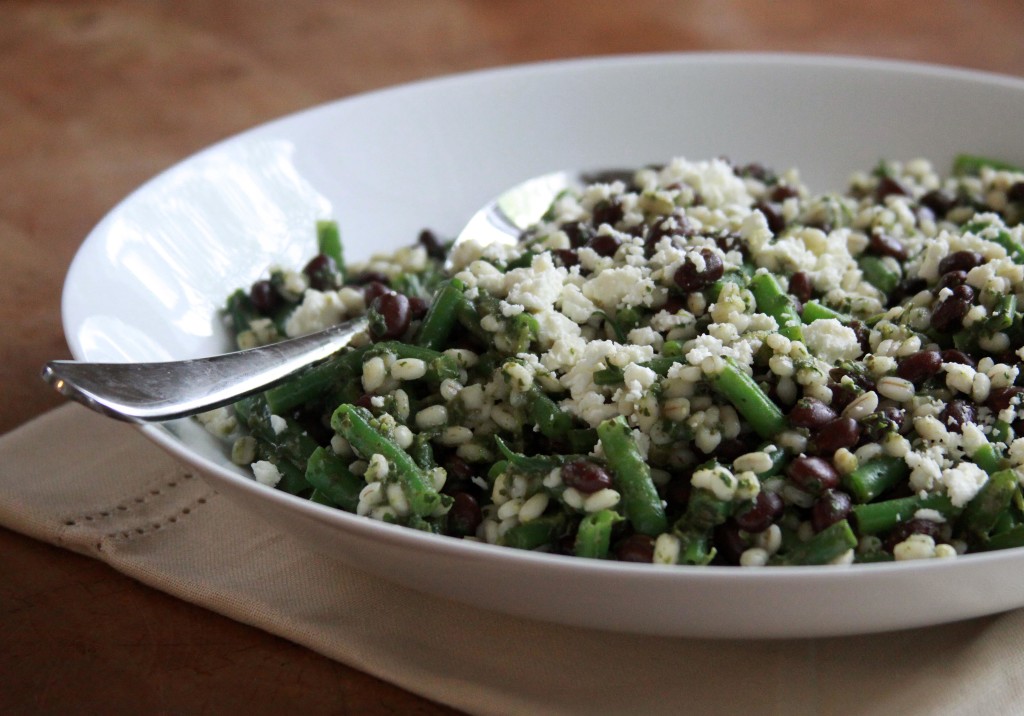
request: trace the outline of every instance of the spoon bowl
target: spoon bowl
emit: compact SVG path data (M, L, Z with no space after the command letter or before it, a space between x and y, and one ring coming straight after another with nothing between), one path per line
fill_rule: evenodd
M298 371L341 350L368 327L365 315L303 336L245 350L190 360L143 363L99 363L62 360L50 361L43 368L42 379L63 395L97 412L119 420L137 423L172 420L226 405L281 382ZM514 244L525 230L539 221L554 199L565 190L586 182L586 176L564 171L558 171L529 179L504 192L480 209L457 236L452 253L460 246L471 242L482 247L496 243ZM452 260L447 258L445 271L452 272Z

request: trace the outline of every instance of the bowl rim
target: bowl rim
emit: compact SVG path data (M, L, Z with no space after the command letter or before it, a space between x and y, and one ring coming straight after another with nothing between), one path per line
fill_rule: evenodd
M882 579L902 578L909 573L947 572L966 562L977 567L1024 560L1024 547L964 555L956 558L846 565L839 569L824 566L780 566L763 569L625 563L522 550L423 532L362 517L285 493L230 471L189 448L164 427L152 424L137 426L147 438L216 482L227 482L256 499L265 500L332 527L355 532L374 541L417 551L437 552L462 559L497 560L542 571L549 570L629 579L641 577L659 582L699 581L717 585L784 585L793 582L840 582L870 574ZM66 339L75 359L85 360L83 349L69 323L69 288L82 270L84 247L102 232L118 211L182 166L230 144L244 142L301 118L336 106L369 102L396 93L429 91L436 87L484 82L510 75L542 74L553 71L602 70L607 68L673 64L716 65L774 64L778 66L911 75L986 84L1024 93L1024 78L983 70L918 61L851 55L828 55L810 52L705 51L616 54L544 60L490 67L429 77L352 94L278 116L221 139L178 160L139 185L108 210L86 236L70 264L62 289L62 320Z

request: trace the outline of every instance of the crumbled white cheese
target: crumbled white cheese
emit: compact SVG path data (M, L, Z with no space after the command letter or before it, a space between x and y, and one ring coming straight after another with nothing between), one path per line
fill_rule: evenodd
M252 463L251 468L255 478L259 483L270 487L275 487L283 477L275 464L265 460L261 460Z
M803 341L812 355L829 364L833 364L840 360L853 360L859 357L863 352L858 339L854 331L836 319L818 319L802 328Z

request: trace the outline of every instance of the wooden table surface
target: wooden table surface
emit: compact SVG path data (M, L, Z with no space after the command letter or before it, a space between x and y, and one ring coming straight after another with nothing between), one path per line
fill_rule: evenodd
M429 76L528 61L648 51L765 50L853 54L941 63L1024 76L1024 4L1018 0L795 1L567 0L371 0L345 2L238 0L0 2L0 433L61 403L37 378L43 361L68 355L60 326L59 299L63 276L80 241L105 212L136 185L204 146L264 120L325 101ZM306 650L140 585L102 564L0 529L0 713L277 713L444 714L452 711Z

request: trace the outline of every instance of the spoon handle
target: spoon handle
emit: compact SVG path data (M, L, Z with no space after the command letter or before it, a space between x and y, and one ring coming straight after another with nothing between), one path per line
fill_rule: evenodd
M195 414L232 403L243 397L271 386L306 366L328 357L350 343L354 336L366 330L367 318L361 317L308 335L246 350L204 358L154 363L95 363L71 361L51 361L43 368L42 377L60 393L98 412L117 419L138 423L169 420Z

